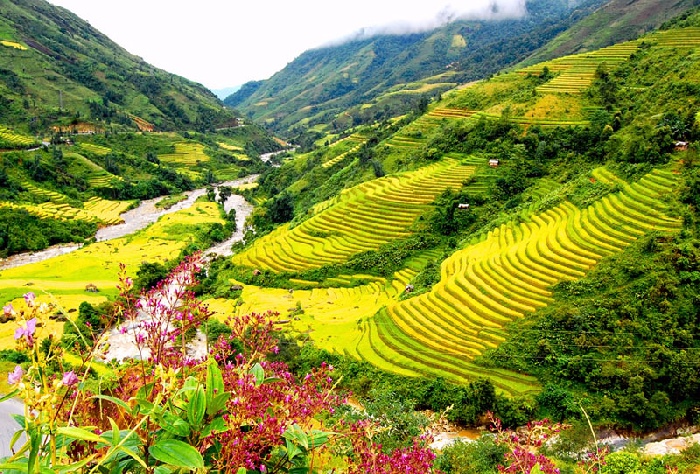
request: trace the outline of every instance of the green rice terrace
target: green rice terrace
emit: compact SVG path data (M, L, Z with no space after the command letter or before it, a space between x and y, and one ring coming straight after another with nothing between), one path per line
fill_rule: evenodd
M360 252L377 248L382 244L408 235L414 222L428 207L435 197L450 187L458 188L475 172L475 167L461 164L457 159L446 159L435 165L413 172L368 182L343 192L329 208L320 211L293 229L286 226L281 227L262 239L252 248L233 257L235 263L252 267L277 271L298 271L312 268L335 262L341 262ZM318 206L322 208L329 204L325 203Z
M462 385L479 377L489 378L502 392L518 396L542 390L535 378L520 372L484 366L480 358L509 339L509 325L533 315L554 302L553 290L559 283L583 279L596 265L651 235L661 238L677 235L684 225L669 197L676 195L681 164L674 161L629 178L616 173L616 167L592 166L574 185L559 179L542 178L523 194L528 199L507 218L496 222L488 229L468 238L444 261L443 249L419 252L389 277L345 271L330 277L305 278L309 271L344 264L359 254L405 238L423 229L438 197L447 189L488 200L498 180L512 168L489 168L489 159L506 155L447 151L436 163L374 179L345 190L336 197L311 207L302 218L277 228L232 258L233 263L253 271L303 275L288 280L298 287L293 293L247 282L237 306L215 299L214 308L243 311L264 307L279 311L281 320L300 333L307 333L320 347L348 354L397 374L440 377ZM612 72L640 51L693 48L700 39L697 27L650 34L640 40L539 64L450 91L424 114L381 141L383 165L389 170L441 146L436 137L453 127L478 127L485 123L509 122L527 130L554 130L558 127L589 127L592 115L604 113L597 96L588 92L596 83L596 71L602 64ZM358 162L349 160L367 139L355 134L330 146L322 166L328 169L340 163L345 172ZM438 282L414 297L406 289L430 262L441 261ZM595 189L596 197L574 202L567 199L573 186ZM295 304L305 311L293 317Z

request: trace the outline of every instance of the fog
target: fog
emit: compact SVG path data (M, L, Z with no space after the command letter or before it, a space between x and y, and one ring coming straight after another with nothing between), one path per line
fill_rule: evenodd
M430 19L403 19L376 26L367 26L347 36L328 42L322 46L331 46L340 44L350 41L362 40L376 35L389 34L395 35L417 33L428 31L455 21L464 19L471 20L499 20L519 18L527 14L525 0L468 0L446 4ZM401 16L401 12L397 12L397 16ZM431 7L435 12L435 7Z

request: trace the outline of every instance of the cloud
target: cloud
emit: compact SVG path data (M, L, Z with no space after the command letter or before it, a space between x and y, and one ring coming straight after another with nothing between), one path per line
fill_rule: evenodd
M421 19L404 19L390 22L375 26L364 27L350 34L323 44L322 48L341 44L351 41L357 41L366 39L379 35L394 35L418 33L432 30L458 20L485 20L489 21L519 18L527 14L525 0L491 0L473 1L466 0L457 5L447 4L441 8L430 18L426 20L426 15Z

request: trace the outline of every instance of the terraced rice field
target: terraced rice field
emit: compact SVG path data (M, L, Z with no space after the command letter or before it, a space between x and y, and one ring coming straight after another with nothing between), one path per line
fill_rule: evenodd
M65 153L65 156L73 160L76 166L80 166L81 169L80 174L84 176L90 186L94 188L111 187L114 181L123 181L122 176L113 175L97 164L77 153ZM97 147L111 150L108 148L96 145L89 145L92 147ZM81 144L81 148L83 149L85 144Z
M358 134L353 134L341 140L340 140L331 146L331 150L335 149L339 149L341 150L351 144L352 148L342 151L337 155L332 157L323 163L321 167L328 168L342 161L350 154L358 150L367 140L366 138Z
M52 301L66 313L77 315L77 309L83 301L98 304L115 297L120 262L126 264L130 275L134 276L143 261L164 263L179 253L202 225L213 223L224 223L216 203L198 202L190 208L163 216L158 221L147 228L129 236L108 241L89 244L73 252L40 262L3 270L0 280L0 299L3 303L12 302L17 307L21 307L23 301L22 296L30 286L42 301ZM13 333L15 325L0 325L0 348L14 347ZM50 322L48 326L58 338L62 334L63 324ZM99 293L85 292L85 286L90 283L97 285Z
M0 126L0 148L4 147L19 148L27 148L33 145L37 145L37 142L34 138L21 134L15 132L1 125Z
M19 43L13 41L5 40L0 40L0 44L4 45L3 46L21 50L27 50L27 48Z
M357 349L361 357L383 368L397 372L441 376L456 382L465 382L476 376L488 376L501 390L517 394L534 390L533 381L526 377L488 373L471 362L474 357L499 344L507 337L505 330L507 324L551 302L550 287L560 281L579 279L604 257L620 251L648 232L674 233L681 228L681 219L668 217L668 210L661 198L675 185L675 175L669 171L655 170L637 182L628 184L606 171L599 170L595 173L621 185L622 191L604 197L588 208L581 210L567 202L531 218L531 222L499 226L481 241L457 252L443 262L440 281L431 292L389 305L364 325L364 336Z
M128 201L110 201L95 196L85 202L83 208L77 208L70 205L67 197L59 193L34 186L30 183L23 181L22 186L34 195L41 197L49 201L37 205L33 204L24 204L4 203L0 202L0 206L22 209L43 218L55 218L63 220L76 219L110 225L122 222L120 215L128 209L132 203Z
M519 70L518 74L540 74L546 65L552 73L559 73L554 79L538 87L537 91L541 93L570 93L577 94L582 92L592 84L597 68L604 63L611 68L628 59L638 48L638 42L632 41L600 49L590 53L567 56Z
M195 166L201 162L208 162L211 158L204 153L204 146L197 143L180 142L175 144L175 152L170 154L162 154L157 157L162 161L177 166L186 167Z
M79 143L79 147L84 150L88 152L93 153L99 156L104 156L112 152L111 148L95 144L89 143Z
M412 226L419 215L427 211L435 198L447 188L460 189L464 180L475 172L475 166L464 166L456 159L446 159L440 162L413 172L390 176L361 184L342 193L332 205L328 203L326 208L293 229L283 226L257 241L253 247L233 257L234 263L251 267L276 271L299 271L319 267L327 264L343 262L354 255L363 251L376 249L384 243L410 235Z
M193 178L199 178L201 174L191 169L201 163L210 161L210 157L204 153L204 146L197 143L180 142L175 144L175 153L157 155L162 162L170 164L180 172L188 175Z
M700 28L696 27L690 27L686 28L676 28L671 30L658 32L651 35L649 39L656 42L656 46L665 47L681 48L686 47L700 47Z

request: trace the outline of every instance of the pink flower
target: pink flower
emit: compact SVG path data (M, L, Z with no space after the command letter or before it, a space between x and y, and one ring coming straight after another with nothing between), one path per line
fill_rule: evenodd
M6 316L10 316L14 314L15 312L12 304L10 303L6 304L8 305L3 306L3 311Z
M22 366L17 365L13 371L8 374L8 382L11 386L12 385L19 383L24 373L21 367Z
M15 329L14 339L16 340L20 339L25 336L26 336L29 342L31 342L36 329L36 318L32 318L26 322L26 326Z
M26 302L29 307L33 307L36 296L34 292L29 292L23 295L23 296Z
M72 371L68 371L70 372L65 372L63 375L62 381L63 385L68 386L72 386L78 383L78 378L76 374Z

